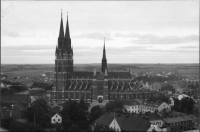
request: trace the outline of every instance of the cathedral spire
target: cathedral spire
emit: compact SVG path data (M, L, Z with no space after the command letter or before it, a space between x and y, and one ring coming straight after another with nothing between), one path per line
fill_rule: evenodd
M105 39L104 37L104 42L103 55L103 59L106 59L106 55L105 46Z
M59 37L64 37L64 30L63 26L62 13L62 8L61 11L61 17L60 28Z
M68 11L67 13L67 21L65 34L65 38L70 38L69 26L68 21Z
M106 73L105 72L105 69L107 69L107 61L106 56L105 43L105 37L104 40L104 45L103 52L102 65L102 72Z

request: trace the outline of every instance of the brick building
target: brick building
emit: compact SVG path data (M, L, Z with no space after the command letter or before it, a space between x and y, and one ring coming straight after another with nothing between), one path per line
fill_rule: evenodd
M60 28L58 40L58 45L56 46L55 57L54 83L53 91L52 89L51 94L51 102L56 103L62 103L69 99L78 101L82 99L89 103L93 102L102 103L108 102L109 100L136 99L146 99L154 94L148 90L139 90L133 82L130 72L119 72L109 71L107 66L107 62L105 44L105 39L104 42L103 53L101 71L96 71L94 67L94 71L74 71L73 64L74 60L73 59L73 51L69 29L68 17L67 16L66 30L64 34L62 15L61 17Z

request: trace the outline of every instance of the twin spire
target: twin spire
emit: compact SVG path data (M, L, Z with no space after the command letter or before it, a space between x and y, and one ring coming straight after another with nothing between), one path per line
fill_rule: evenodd
M59 37L64 37L64 29L63 25L62 12L62 8L61 11L61 19L60 28ZM65 38L70 38L69 26L68 19L68 11L67 13L67 20L66 27Z
M73 50L71 46L71 41L69 29L68 17L68 13L67 11L67 16L66 29L64 34L63 18L62 15L63 15L62 12L62 8L61 10L61 17L60 28L58 40L58 45L56 49L56 54L57 56L59 51L60 52L61 50L61 54L62 56L65 52L66 50L68 54L72 53L73 55Z

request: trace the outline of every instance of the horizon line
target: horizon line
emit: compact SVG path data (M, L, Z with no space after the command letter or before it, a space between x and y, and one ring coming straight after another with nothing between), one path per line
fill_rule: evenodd
M108 65L111 64L200 64L198 63L194 63L186 62L184 63L108 63ZM54 65L52 64L56 65L53 63L4 63L0 65L33 65L38 64L42 65L49 64ZM102 64L100 63L77 63L73 65L80 64Z

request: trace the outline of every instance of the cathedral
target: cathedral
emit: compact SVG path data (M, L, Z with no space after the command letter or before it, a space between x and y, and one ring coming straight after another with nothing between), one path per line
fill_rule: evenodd
M63 103L69 99L79 101L83 99L88 103L96 102L97 103L103 103L107 102L111 100L119 100L142 99L146 99L153 95L153 93L147 90L142 90L138 89L133 80L129 71L121 72L109 71L109 67L107 67L107 61L106 54L105 41L104 39L103 53L101 65L101 71L96 71L94 67L94 71L74 71L73 62L73 50L71 42L68 18L67 16L66 29L64 34L64 29L63 25L62 14L61 16L60 29L58 39L58 44L55 51L55 62L53 90L51 92L51 103Z

